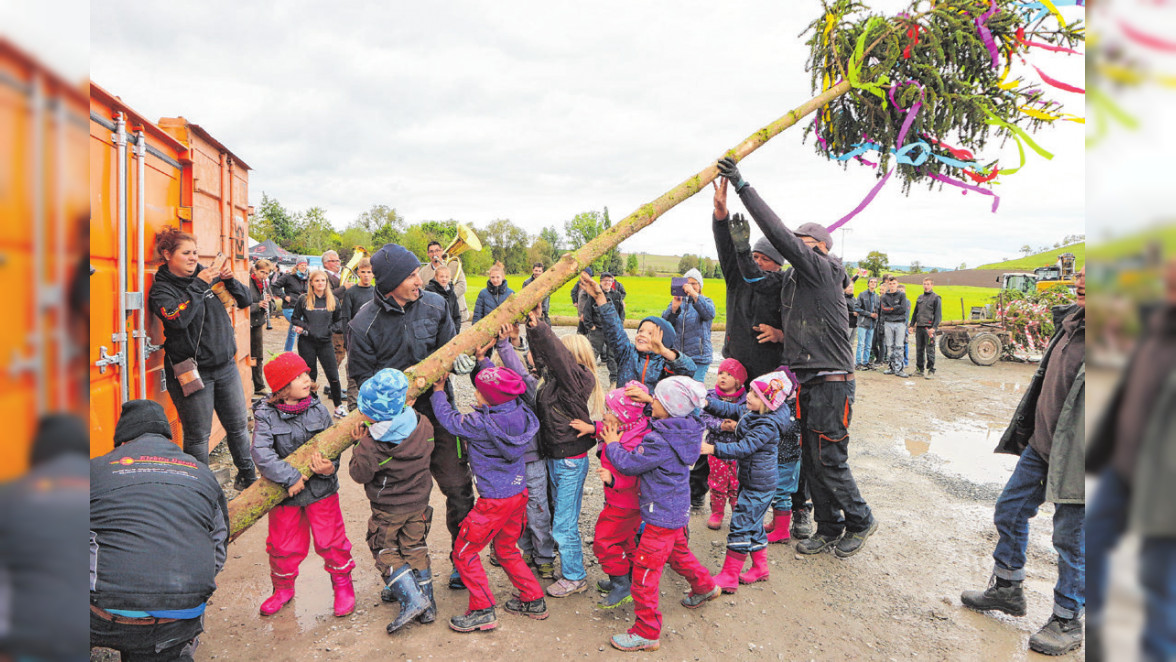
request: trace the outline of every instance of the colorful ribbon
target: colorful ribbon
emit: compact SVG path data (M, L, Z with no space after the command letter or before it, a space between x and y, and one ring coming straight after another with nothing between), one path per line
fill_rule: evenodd
M1119 21L1119 27L1127 37L1139 45L1155 50L1167 52L1176 52L1176 42L1169 41L1146 33L1137 29L1121 19Z
M989 50L993 69L999 68L999 52L991 32L985 24L993 16L1001 10L994 0L990 0L990 8L980 16L974 19L974 23L983 42Z
M1044 82L1054 87L1062 90L1081 94L1085 94L1085 89L1062 82L1049 76L1043 72L1036 65L1032 65Z
M964 189L964 195L969 191L973 191L984 195L991 196L993 200L991 211L995 213L998 208L1000 198L993 192L989 190L957 180L954 180L937 173L927 172L927 176L937 181Z

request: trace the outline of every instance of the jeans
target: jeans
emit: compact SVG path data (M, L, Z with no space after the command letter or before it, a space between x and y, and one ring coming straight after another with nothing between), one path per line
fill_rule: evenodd
M263 373L264 354L263 341L264 325L252 326L250 332L250 355L255 362L251 369L254 394L260 394L266 390L266 385Z
M583 562L583 552L579 526L579 520L582 504L583 489L589 467L589 459L585 457L576 459L568 458L547 460L549 479L554 499L552 529L552 535L558 548L561 562L561 576L570 581L580 581L586 579L586 572Z
M296 340L299 335L294 331L295 327L290 323L284 349L285 352L289 352L294 350ZM292 318L293 304L292 303L284 306L282 312L288 324L289 324Z
M799 408L802 414L802 468L807 474L807 483L812 499L818 535L835 537L846 531L853 533L864 531L871 526L873 519L871 510L862 497L848 464L848 444L850 440L847 425L851 419L855 388L854 382L821 382L814 379L801 387L799 397Z
M254 470L251 454L251 442L247 427L247 405L237 365L233 360L216 367L199 366L198 370L205 387L188 397L184 396L170 360L165 354L164 366L167 391L177 409L183 432L183 450L204 464L208 464L209 444L214 410L226 433L226 440L235 465L240 472L252 474Z
M797 491L801 467L801 462L797 460L792 462L786 462L782 461L778 463L778 484L772 504L773 510L783 510L788 511L792 510L792 501L793 493Z
M692 379L701 383L705 383L710 364L710 362L704 363L696 363L696 369L692 377Z
M1045 487L1049 465L1032 447L1026 447L995 506L994 520L999 537L993 556L995 563L994 574L1001 579L1020 581L1024 580L1029 528L1029 520L1037 514L1038 508L1045 500ZM1081 614L1085 604L1085 561L1084 528L1085 506L1080 504L1055 504L1055 514L1053 520L1053 543L1058 555L1058 579L1055 588L1054 614L1062 618L1073 618Z
M1142 638L1143 660L1176 660L1176 538L1143 537L1140 553L1139 581L1143 588L1146 613L1146 619ZM1131 487L1111 468L1107 468L1102 474L1086 520L1086 533L1091 545L1090 563L1087 570L1089 609L1088 623L1092 627L1102 626L1110 569L1108 564L1110 555L1127 528L1131 494Z
M868 364L870 359L870 351L873 341L875 328L871 327L867 328L860 326L857 329L857 344L855 358L855 363L858 365Z
M904 345L907 334L907 327L905 323L901 322L885 322L884 327L885 338L890 368L893 372L898 373L902 371L905 366L904 353Z
M551 563L554 559L554 541L552 535L552 516L548 496L548 479L546 462L542 460L525 463L525 472L528 495L527 516L526 527L519 540L518 546L523 553L531 555L536 563Z
M916 327L915 331L916 343L916 367L919 372L923 371L925 365L928 372L934 372L935 368L935 343L933 338L928 336L931 327Z
M773 496L773 492L754 490L743 487L739 492L737 504L732 514L726 548L735 552L746 553L767 548L767 534L764 529L764 519Z
M90 617L90 645L118 650L125 662L186 662L194 660L194 653L198 643L198 635L203 632L203 616L158 625L138 625L120 624L106 621L91 612Z

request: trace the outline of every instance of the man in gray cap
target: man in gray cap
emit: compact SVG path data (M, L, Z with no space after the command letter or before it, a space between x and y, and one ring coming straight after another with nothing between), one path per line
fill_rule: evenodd
M817 524L816 533L795 547L800 554L816 554L832 547L836 556L844 558L856 554L877 527L877 521L861 495L848 464L849 426L854 398L853 350L847 335L849 320L843 291L850 281L841 261L829 252L833 244L831 235L820 223L805 223L792 232L742 177L733 158L727 157L717 163L720 174L733 184L744 205L772 245L793 266L783 277L781 292L782 363L793 370L801 384L797 410L802 428L802 470L807 476Z

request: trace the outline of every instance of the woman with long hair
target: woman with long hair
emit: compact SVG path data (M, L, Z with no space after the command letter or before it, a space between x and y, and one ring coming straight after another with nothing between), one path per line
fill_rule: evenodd
M318 269L309 274L307 292L299 298L294 307L291 320L298 333L297 351L309 367L311 380L316 382L320 363L330 386L330 397L336 409L335 416L341 416L347 414L342 402L341 386L332 341L332 334L342 330L342 308L330 288L327 273Z

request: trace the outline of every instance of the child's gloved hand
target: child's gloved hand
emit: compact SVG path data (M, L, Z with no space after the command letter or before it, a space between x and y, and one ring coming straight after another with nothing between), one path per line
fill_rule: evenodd
M467 354L461 354L454 360L453 367L454 374L463 375L469 374L476 366L476 360L471 356Z

